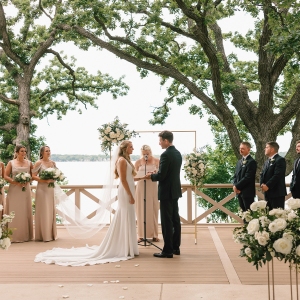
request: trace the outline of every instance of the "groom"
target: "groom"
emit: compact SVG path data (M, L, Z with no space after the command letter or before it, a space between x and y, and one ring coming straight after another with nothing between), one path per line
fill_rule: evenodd
M169 131L162 131L159 135L159 144L162 149L166 149L162 154L160 158L159 171L155 174L147 174L147 178L159 182L158 189L158 198L160 201L160 207L161 223L164 245L162 252L153 254L155 257L164 258L172 258L173 254L180 255L181 230L181 226L178 208L178 200L182 195L181 190L180 173L182 161L181 153L173 146L173 133Z

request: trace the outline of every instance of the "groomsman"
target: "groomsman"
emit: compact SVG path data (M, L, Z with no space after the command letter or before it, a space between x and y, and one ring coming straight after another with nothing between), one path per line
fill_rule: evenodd
M270 210L277 208L284 208L286 191L285 180L286 163L285 159L278 154L279 146L277 142L272 141L267 143L265 149L265 154L269 159L265 163L262 171L260 177L260 182L261 188L264 193L267 204Z
M300 198L300 141L299 139L296 143L296 151L298 155L298 158L295 160L293 170L292 179L290 184L290 188L293 198Z
M242 159L237 162L235 172L233 179L233 190L237 195L240 207L244 211L250 209L250 205L254 202L254 198L256 193L255 188L255 176L257 168L257 162L252 158L250 154L251 146L249 142L241 142L239 149L241 156L242 154Z

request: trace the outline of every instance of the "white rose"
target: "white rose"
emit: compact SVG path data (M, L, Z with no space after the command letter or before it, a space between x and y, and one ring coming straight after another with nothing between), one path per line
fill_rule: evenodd
M259 230L259 221L258 219L254 219L250 221L247 227L248 234L253 234L257 231Z
M278 226L278 230L284 230L286 228L287 224L288 223L284 220L286 219L280 218L277 219L273 221L276 222L277 226Z
M250 222L252 219L252 217L249 211L245 211L244 213L243 211L242 217L246 222Z
M26 178L30 178L31 177L29 173L26 173L24 174Z
M269 215L276 215L278 213L279 209L271 209L273 210L269 211Z
M109 135L111 139L114 139L116 136L117 135L113 132L109 132L111 133Z
M200 164L199 162L199 165L200 169L204 169L205 165L201 162Z
M107 126L109 127L106 127L105 132L107 135L110 131L111 133L111 127Z
M283 238L288 239L292 241L294 237L293 236L291 232L287 232L289 233L284 233L283 236Z
M251 250L248 246L246 249L245 247L245 251L244 249L246 255L250 257L251 257L252 250L251 252Z
M62 173L59 177L59 180L62 181L66 178L65 177Z
M290 199L286 201L287 205L292 209L296 209L300 208L300 199L295 198L294 200L294 198L290 198Z
M292 221L293 219L297 217L297 216L294 211L290 211L292 212L288 213L287 219L289 220L287 221Z
M55 172L55 168L47 168L46 171L51 172Z
M297 256L300 256L300 245L298 245L295 251Z
M256 202L254 202L250 205L250 209L253 211L257 211L258 206L257 202L258 204L257 200Z
M10 246L11 244L11 242L9 238L5 238L1 240L0 241L0 245L2 248L7 250Z
M27 175L23 174L21 175L21 179L26 180L26 176Z
M193 169L192 172L194 176L197 175L197 170L195 169Z
M255 234L255 238L258 242L260 245L264 246L268 243L269 237L269 233L265 231L261 232L256 232Z
M267 204L267 201L263 200L259 200L261 201L257 201L258 208L263 209L265 209Z
M0 211L4 210L3 209L3 205L1 203L0 205Z
M259 219L261 223L262 227L265 227L269 225L270 221L266 216L262 216L260 217L259 218Z
M276 251L283 254L289 254L291 252L292 248L292 241L288 239L282 238L280 238L274 242L273 247L275 250Z

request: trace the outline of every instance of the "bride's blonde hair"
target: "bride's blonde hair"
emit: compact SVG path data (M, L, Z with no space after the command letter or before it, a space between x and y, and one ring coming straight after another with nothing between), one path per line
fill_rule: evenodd
M114 174L115 172L115 177L116 179L120 177L119 176L117 169L117 163L119 158L122 157L128 161L128 162L132 167L132 173L134 177L137 174L135 170L134 166L131 161L130 157L127 152L127 147L128 149L129 144L133 143L132 142L128 140L123 140L125 141L122 141L119 147L118 159L117 160L115 165L115 169Z

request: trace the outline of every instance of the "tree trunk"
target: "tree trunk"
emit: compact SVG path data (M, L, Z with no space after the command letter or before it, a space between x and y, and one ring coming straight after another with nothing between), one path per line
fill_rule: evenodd
M23 81L19 83L19 103L20 101L19 110L19 121L17 127L17 132L16 145L22 145L26 146L27 150L27 156L29 160L30 158L30 145L29 141L30 125L30 91L30 83L29 85L24 81Z

